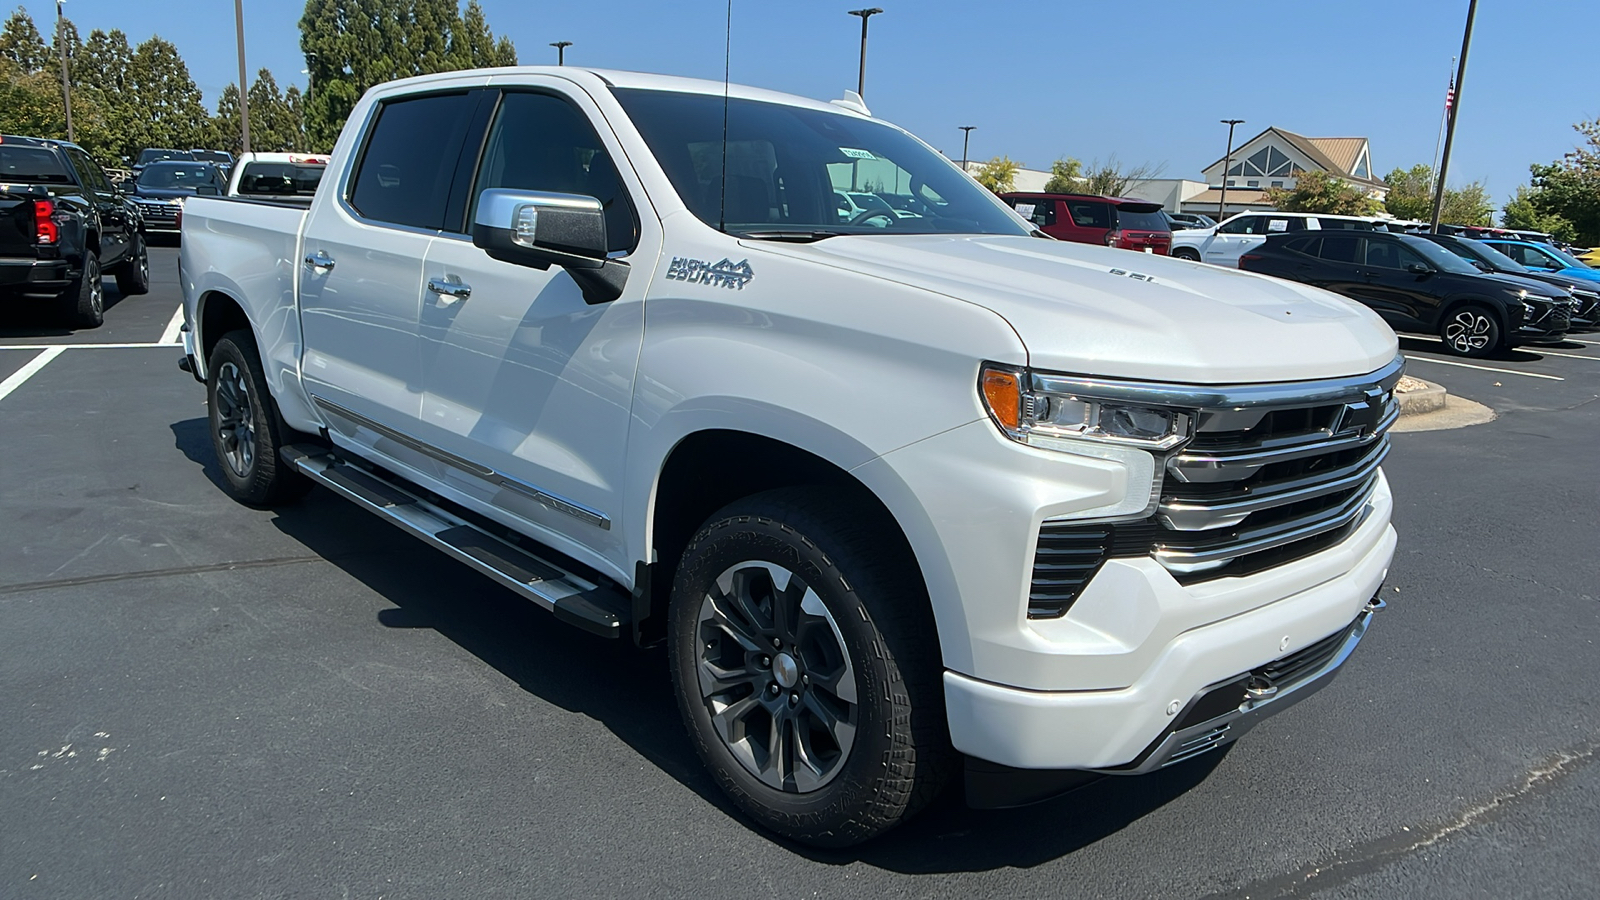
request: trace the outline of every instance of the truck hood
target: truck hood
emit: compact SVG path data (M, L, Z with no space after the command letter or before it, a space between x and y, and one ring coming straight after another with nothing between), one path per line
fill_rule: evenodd
M782 249L823 264L843 266L977 304L1003 317L1018 333L1029 353L1028 364L1040 369L1102 376L1202 384L1292 381L1366 374L1391 362L1399 351L1395 334L1376 314L1356 303L1320 289L1263 276L1149 254L1027 237L953 235L873 236L840 236L810 244L782 245Z

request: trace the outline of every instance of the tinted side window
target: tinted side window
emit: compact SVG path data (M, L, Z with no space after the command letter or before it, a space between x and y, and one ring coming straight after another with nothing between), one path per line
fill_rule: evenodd
M348 200L353 208L367 219L428 229L442 228L450 188L459 153L460 141L475 106L474 98L464 93L410 98L383 103L358 166Z
M1056 214L1056 201L1049 199L1016 198L1010 201L1014 209L1023 217L1028 219L1037 226L1042 227L1056 224L1057 219Z
M75 149L65 149L64 151L79 174L84 187L96 193L108 194L113 192L99 167L85 152Z
M1259 218L1254 216L1245 216L1233 220L1218 227L1218 232L1228 234L1254 234Z
M565 100L551 95L531 93L507 93L503 99L489 136L475 191L476 195L491 187L590 196L599 199L604 207L609 251L630 251L636 244L637 228L633 208L613 163L584 113Z
M1300 237L1284 242L1283 247L1287 250L1299 253L1315 256L1316 252L1314 245L1320 241L1320 238L1312 237Z
M1321 245L1318 255L1326 261L1337 262L1356 263L1360 246L1358 237L1341 235L1328 235L1321 238Z
M1077 227L1108 229L1112 227L1111 218L1111 210L1109 204L1090 201L1077 201L1067 200L1065 204L1074 223Z

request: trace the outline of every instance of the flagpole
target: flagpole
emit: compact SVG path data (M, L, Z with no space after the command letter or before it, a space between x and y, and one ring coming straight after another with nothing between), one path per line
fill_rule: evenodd
M1456 57L1452 57L1448 79L1447 97L1436 138L1436 145L1430 168L1430 172L1436 179L1438 172L1439 153L1449 115L1453 105L1455 82ZM1430 184L1430 195L1434 186Z

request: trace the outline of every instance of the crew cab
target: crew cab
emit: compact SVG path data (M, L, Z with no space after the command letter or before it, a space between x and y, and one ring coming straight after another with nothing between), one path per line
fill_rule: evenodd
M99 166L80 146L63 141L5 135L0 137L0 303L9 308L19 302L53 304L58 320L75 327L96 327L103 323L104 304L102 275L112 272L122 295L145 294L150 286L148 261L140 212L111 183Z
M799 841L835 846L864 841L914 814L961 768L971 804L1005 807L1044 798L1086 778L1144 774L1209 752L1329 682L1367 632L1395 548L1390 490L1382 472L1402 364L1394 333L1366 308L1322 291L1234 271L1044 238L932 147L872 115L857 95L830 103L718 82L571 67L526 67L434 74L373 87L354 107L309 208L199 196L188 202L181 253L186 368L206 384L209 424L226 491L246 505L280 504L319 484L575 626L604 637L665 646L679 709L695 751L736 806L758 823ZM833 193L891 186L916 198L918 216L842 222Z

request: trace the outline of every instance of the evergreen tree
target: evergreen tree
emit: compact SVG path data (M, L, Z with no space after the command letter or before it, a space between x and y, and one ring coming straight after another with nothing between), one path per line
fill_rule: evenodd
M482 66L516 64L515 48L507 38L495 39L476 0L470 0L464 17L455 0L307 0L300 23L302 48L308 62L310 89L304 117L310 149L329 150L358 98L372 86L398 78Z
M49 49L30 16L21 5L8 17L0 33L0 59L12 63L13 68L8 70L13 75L31 75L49 67L53 61Z
M130 144L139 148L168 147L179 149L201 146L212 134L212 128L199 91L174 45L158 36L153 36L135 49L128 67L128 118L122 124L127 130Z

